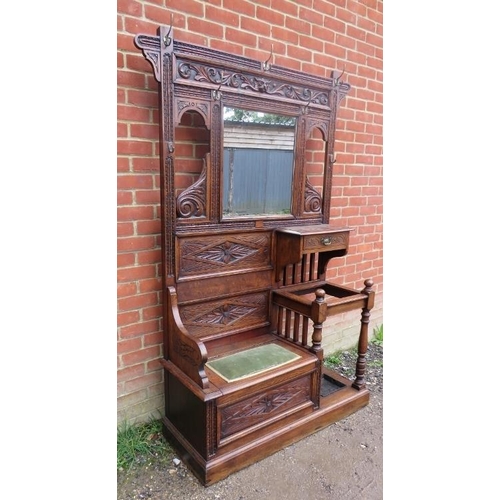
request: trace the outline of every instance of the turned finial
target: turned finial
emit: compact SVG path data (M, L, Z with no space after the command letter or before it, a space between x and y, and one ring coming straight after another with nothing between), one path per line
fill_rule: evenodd
M363 291L366 292L370 292L374 284L373 280L370 278L369 278L364 281L364 283L365 287Z
M324 289L319 288L315 290L316 300L316 302L323 302L325 298L326 293Z

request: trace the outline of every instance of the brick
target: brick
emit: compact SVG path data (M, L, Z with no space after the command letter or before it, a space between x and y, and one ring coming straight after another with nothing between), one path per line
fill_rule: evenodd
M138 311L128 311L130 312L118 313L117 318L117 324L119 327L134 323L135 323L140 320L140 316Z
M335 6L331 1L319 0L313 0L313 4L312 6L315 11L323 13L324 15L334 17L335 13Z
M139 309L145 307L152 306L158 302L157 293L143 293L145 294L140 294L130 297L120 298L118 301L118 310L121 312L129 310Z
M139 364L133 366L120 369L117 372L117 381L120 382L130 380L136 378L145 374L145 364Z
M137 235L158 234L161 232L161 227L160 220L156 219L156 220L139 221L136 223L137 231Z
M152 154L152 142L141 141L123 140L118 140L117 145L117 153L123 155L135 155L133 154L142 155L148 155Z
M118 223L117 226L117 236L120 237L132 236L134 233L134 227L132 223Z
M253 2L244 0L239 0L236 2L233 0L223 0L222 6L223 4L224 9L233 11L251 17L255 17L256 7Z
M214 49L219 50L225 51L237 55L243 55L244 51L243 47L237 44L229 42L225 40L220 40L212 39L210 42L210 47Z
M117 194L117 205L132 205L134 198L131 192L129 191L119 191L115 194Z
M154 124L132 123L130 126L130 137L133 138L149 139L155 141L159 141L159 134L158 125Z
M150 347L133 352L121 355L122 361L124 366L130 366L139 363L151 360L151 359L158 358L160 354L159 347L157 346L150 346Z
M132 352L136 351L142 347L142 339L139 337L135 338L123 340L117 342L117 353L120 354Z
M159 188L154 190L140 191L136 191L135 195L136 197L136 201L137 205L149 205L153 204L158 205L160 204L160 192Z
M225 33L225 37L227 40L247 46L254 47L257 45L257 38L255 35L231 28L226 28Z
M285 19L285 27L302 34L309 35L311 34L311 23L307 21L303 21L302 19L297 19L287 16Z
M299 39L299 35L292 30L278 27L276 26L271 26L271 36L275 39L282 40L290 44L297 45Z
M206 5L205 10L205 19L209 20L214 21L223 25L228 26L239 27L240 23L240 19L239 15L229 10L225 9L218 8L210 5Z
M270 24L280 26L285 26L285 15L277 11L260 6L258 6L256 12L256 18L264 22L268 22Z
M118 221L137 220L149 220L153 218L153 208L149 206L141 206L137 207L118 207Z
M323 41L319 39L313 37L305 36L300 36L300 45L303 47L310 49L314 51L322 52L323 50Z
M241 29L253 33L262 35L268 38L271 34L271 27L269 24L265 23L260 20L252 19L245 17L241 17Z
M117 0L117 12L132 15L130 16L142 17L143 7L142 3L132 0Z
M147 394L146 390L141 390L143 391L134 392L130 394L126 395L119 395L117 402L117 409L120 410L123 408L131 407L135 404L142 401L146 398ZM126 419L129 420L131 419Z
M143 122L148 123L150 120L150 111L147 109L135 107L136 106L119 105L117 109L117 114L118 120L131 121Z
M120 331L120 338L124 339L128 338L139 337L143 338L145 334L158 331L159 327L159 323L158 319L152 319L154 320L145 321L127 326L122 327ZM146 346L146 344L143 345Z
M155 238L150 236L142 236L140 237L128 237L118 238L117 247L118 252L126 252L135 251L154 248L156 244Z
M117 277L119 282L133 281L135 280L156 277L157 274L155 265L150 264L148 265L142 265L131 267L118 269Z
M202 33L210 38L210 37L222 39L224 36L224 30L223 26L217 23L211 22L206 21L192 17L188 17L187 21L188 29L196 33Z
M162 306L160 305L156 305L158 306L144 308L142 312L144 320L146 320L156 318L160 318L162 315Z
M302 49L302 48L289 45L287 48L287 55L292 58L296 59L302 62L312 62L312 54L310 50Z
M153 172L158 172L160 168L160 161L158 157L133 157L132 160L132 168L134 172L144 172L148 171Z
M143 174L144 175L134 174L123 174L118 176L117 183L118 189L122 190L139 189L144 189L153 188L153 179L151 175Z
M125 392L130 392L139 390L152 385L160 383L162 380L162 372L154 372L149 374L148 374L129 381L125 382L125 387L124 385Z
M128 172L129 170L129 158L125 157L117 157L117 172L119 173Z
M207 37L196 33L194 33L188 30L176 30L176 39L187 43L191 43L196 44L202 46L209 46L208 39Z
M346 25L344 21L338 18L333 18L326 16L324 18L324 27L330 30L335 33L340 34L345 34L346 32Z
M163 342L163 332L159 330L159 320L154 321L156 322L157 326L156 331L149 333L145 334L143 337L143 343L145 347L153 345L161 345ZM161 369L161 365L157 368Z
M162 253L160 249L153 249L155 250L142 251L137 254L137 260L139 265L148 264L161 263L161 257Z
M315 24L321 26L325 23L322 22L324 17L322 12L303 7L299 8L299 19L303 20L311 24ZM311 32L311 28L309 25L308 30L309 34Z
M117 268L121 268L133 266L135 263L135 254L133 253L129 253L127 254L118 254L117 257Z

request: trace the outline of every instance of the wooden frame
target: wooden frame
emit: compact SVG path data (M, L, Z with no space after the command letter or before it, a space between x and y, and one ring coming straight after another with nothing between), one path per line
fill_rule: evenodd
M164 304L164 347L162 363L165 371L164 433L179 449L183 458L204 485L208 485L367 405L369 398L364 379L369 317L374 301L373 282L367 279L361 292L325 281L328 262L347 253L350 228L329 225L336 112L349 87L335 71L330 80L173 39L172 26L161 26L156 36L137 35L134 42L151 64L159 87L161 150L162 265ZM295 118L290 212L227 217L223 215L224 175L224 106ZM322 326L328 316L354 309L362 311L355 381L351 381L323 367ZM291 351L293 361L229 382L207 366L207 361L273 344ZM320 184L312 183L314 168L310 167L314 153L307 148L307 139L314 130L324 140L320 156Z

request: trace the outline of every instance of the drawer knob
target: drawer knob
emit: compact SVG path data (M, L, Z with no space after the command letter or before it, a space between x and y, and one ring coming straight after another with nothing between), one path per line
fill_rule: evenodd
M324 237L321 239L321 243L326 246L330 245L332 242L332 238L330 237Z

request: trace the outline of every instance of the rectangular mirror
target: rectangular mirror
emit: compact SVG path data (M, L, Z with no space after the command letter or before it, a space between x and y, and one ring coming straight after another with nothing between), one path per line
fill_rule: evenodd
M229 107L224 107L223 201L223 217L250 217L287 215L291 213L292 185L293 173L296 117L274 114Z

